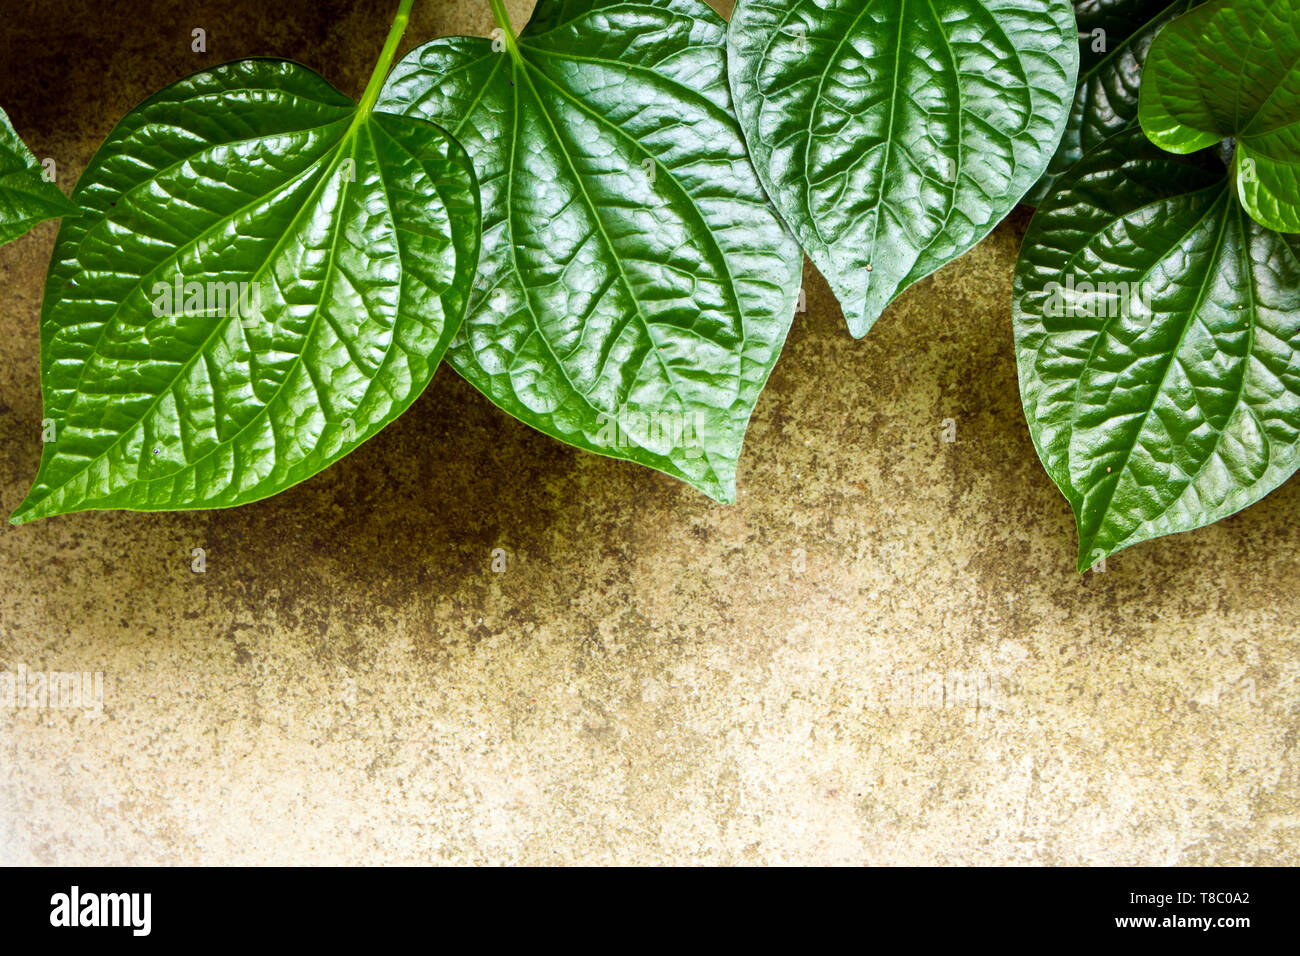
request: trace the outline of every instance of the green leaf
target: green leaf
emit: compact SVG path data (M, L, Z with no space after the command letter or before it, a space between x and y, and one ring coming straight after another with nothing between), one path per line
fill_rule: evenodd
M1045 175L1025 199L1035 205L1051 191L1054 180L1094 147L1124 129L1137 124L1140 73L1151 42L1163 26L1201 0L1080 0L1075 5L1080 34L1080 65L1078 83L1065 132Z
M6 113L0 108L0 244L6 243L24 234L40 222L72 214L76 208L53 183L45 180L41 165L19 137Z
M852 335L863 336L898 293L971 248L991 230L1041 176L1059 140L1075 85L1078 51L1075 20L1069 0L740 0L728 31L730 80L743 130L768 193L838 297Z
M1239 198L1252 217L1270 229L1300 233L1300 0L1217 0L1181 16L1160 33L1152 45L1141 85L1139 114L1142 128L1154 143L1174 153L1189 153L1235 137L1234 177Z
M1074 0L1074 8L1079 31L1080 53L1080 75L1109 57L1122 42L1136 33L1170 6L1170 0Z
M466 323L447 356L455 369L499 407L545 433L589 451L641 463L684 480L717 500L733 501L736 465L749 416L786 337L795 306L803 257L764 197L730 107L725 75L725 24L702 0L542 0L517 40L494 2L506 30L498 42L463 37L434 40L397 64L379 99L383 107L447 125L473 155L483 193L484 237L481 265Z
M96 154L73 194L82 216L62 223L47 281L42 315L41 354L45 414L54 431L33 486L13 522L86 509L165 510L232 506L267 497L320 471L392 421L427 385L463 314L476 261L479 218L472 164L446 132L423 121L360 109L312 71L290 62L247 59L193 75L156 94L125 117Z
M1248 217L1234 199L1224 168L1210 153L1182 158L1159 151L1136 129L1121 133L1093 151L1059 180L1057 192L1041 207L1028 227L1016 273L1014 323L1022 403L1043 466L1074 508L1079 533L1079 569L1138 541L1202 526L1242 509L1280 485L1300 462L1300 240L1266 229Z

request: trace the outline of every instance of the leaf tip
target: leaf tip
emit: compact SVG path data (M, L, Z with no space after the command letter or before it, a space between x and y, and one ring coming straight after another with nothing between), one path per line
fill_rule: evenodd
M1077 557L1077 573L1084 574L1091 570L1100 572L1105 570L1106 560L1117 552L1121 548L1113 546L1104 546L1097 543L1097 536L1095 534L1086 536L1080 535L1079 539Z
M736 488L734 479L697 488L716 503L724 505L734 505L736 501Z
M870 311L865 308L857 309L845 306L844 314L850 334L856 339L860 339L866 336L879 317L879 313Z
M12 526L18 526L30 523L48 515L39 514L40 499L35 499L30 491L23 500L13 511L9 517L9 521Z

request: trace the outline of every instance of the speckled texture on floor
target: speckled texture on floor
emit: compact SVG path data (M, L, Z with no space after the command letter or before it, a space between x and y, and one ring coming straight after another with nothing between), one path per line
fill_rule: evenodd
M1009 310L1012 263L1027 218L1018 212L975 251L903 296L864 341L851 340L822 279L806 269L807 303L751 425L734 507L719 506L661 474L568 449L504 416L446 368L406 416L336 467L276 498L236 510L203 514L79 514L0 531L0 669L102 671L103 713L0 708L0 863L700 862L723 863L1299 863L1300 481L1220 525L1121 553L1102 574L1076 575L1072 516L1038 464L1018 405ZM94 13L99 3L0 3L0 99L40 157L56 156L65 190L116 120L145 95L194 69L250 54L292 56L359 94L395 4L330 0L134 2ZM37 312L55 225L0 250L0 506L19 503L41 454ZM419 0L406 46L441 33L490 31L486 0ZM209 53L189 53L191 28L208 29ZM193 547L207 549L207 573L190 571ZM491 570L496 548L506 552L506 573Z

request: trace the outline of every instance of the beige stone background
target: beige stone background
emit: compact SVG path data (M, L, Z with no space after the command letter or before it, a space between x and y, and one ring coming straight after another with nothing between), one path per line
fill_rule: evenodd
M1072 515L1038 464L1018 404L1009 309L1012 267L1027 217L1020 210L974 251L901 297L864 341L851 340L823 280L806 268L807 302L751 424L735 507L720 506L661 474L566 448L503 415L445 367L407 415L330 471L264 503L212 514L81 514L0 531L0 667L104 672L106 704L101 717L60 710L0 710L0 862L48 864L133 863L1298 863L1300 482L1217 526L1123 552L1100 574L1075 574ZM67 190L113 124L145 95L196 69L250 54L293 57L359 95L396 4L316 0L93 3L0 3L0 99L39 157L55 156ZM38 313L54 223L0 251L0 502L6 513L19 503L40 457ZM438 34L490 31L486 0L420 0L405 47ZM188 51L193 26L209 30L207 55ZM207 549L207 573L190 572L192 547ZM492 549L507 551L507 573L491 572ZM956 422L956 444L939 441L947 418ZM987 681L974 702L966 677ZM509 4L520 25L531 3Z

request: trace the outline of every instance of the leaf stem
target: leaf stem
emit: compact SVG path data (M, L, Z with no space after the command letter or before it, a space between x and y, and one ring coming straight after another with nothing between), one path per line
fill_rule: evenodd
M383 84L396 53L397 48L409 22L409 16L414 0L400 0L398 9L376 65L360 101L358 116L368 115L376 103Z
M521 60L516 36L503 0L489 0L494 18L502 32L506 48L517 63Z

